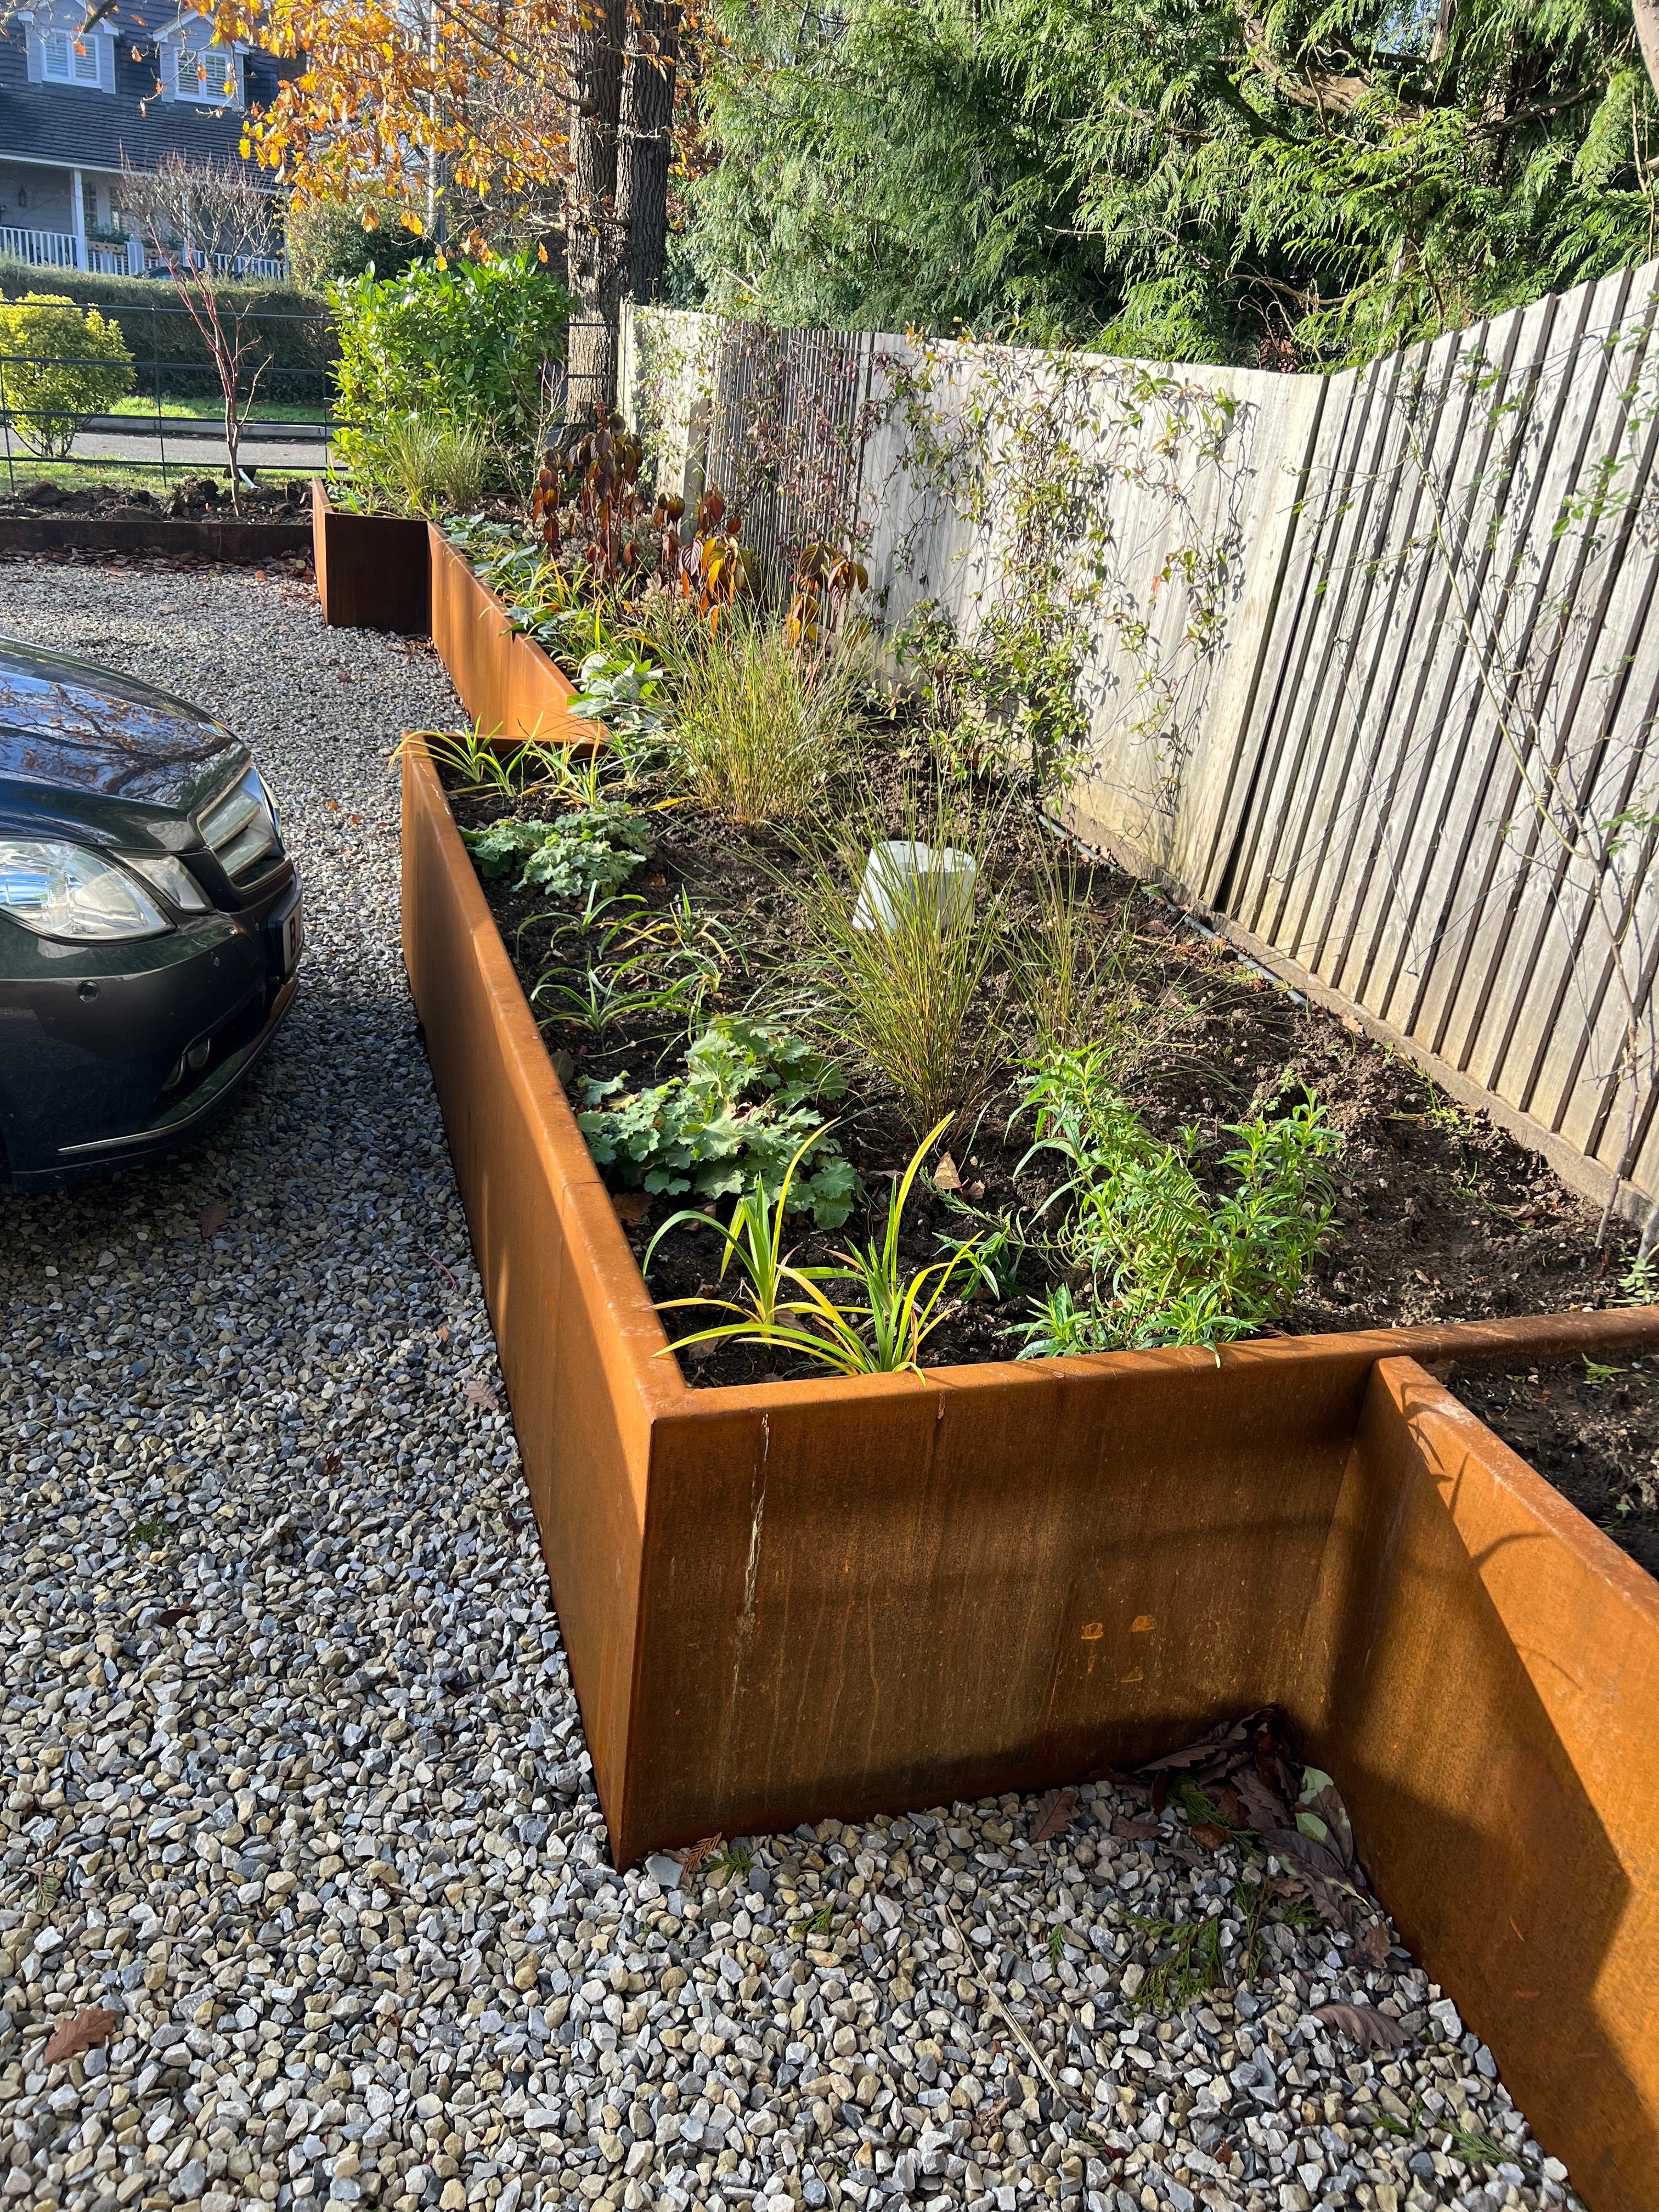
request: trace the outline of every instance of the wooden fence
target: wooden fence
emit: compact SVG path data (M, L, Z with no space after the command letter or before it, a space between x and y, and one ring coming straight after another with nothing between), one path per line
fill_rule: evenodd
M1088 732L1064 810L1070 828L1210 912L1279 972L1356 1014L1540 1149L1580 1188L1600 1194L1622 1176L1627 1211L1659 1197L1659 902L1652 865L1659 839L1659 477L1656 263L1328 379L921 342L873 333L772 332L689 314L632 313L623 337L624 405L652 443L659 471L694 494L713 482L743 505L747 540L780 563L813 538L859 540L888 641L923 616L970 641L1019 616L1035 559L1080 647L1069 675Z

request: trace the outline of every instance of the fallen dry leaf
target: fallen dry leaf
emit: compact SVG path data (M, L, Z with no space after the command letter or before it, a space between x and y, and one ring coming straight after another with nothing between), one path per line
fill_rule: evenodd
M1208 1851L1216 1852L1224 1848L1230 1840L1226 1831L1212 1822L1201 1821L1193 1824L1190 1832L1194 1840Z
M1390 1948L1390 1940L1386 1923L1379 1918L1370 1922L1356 1939L1354 1951L1370 1967L1381 1969L1386 1963Z
M492 1413L500 1411L499 1401L490 1386L480 1378L475 1376L468 1379L464 1394L469 1401Z
M932 1180L936 1189L947 1192L957 1192L963 1188L963 1182L951 1155L947 1152L941 1155L933 1170Z
M1075 1816L1079 1802L1079 1793L1076 1787L1049 1790L1039 1802L1030 1839L1034 1844L1046 1842L1068 1827Z
M120 2022L121 2015L101 2007L94 2006L78 2010L55 2030L46 2045L45 2060L50 2065L79 2056L106 2043Z
M206 1204L198 1212L198 1233L204 1239L214 1235L227 1224L229 1217L228 1209L222 1202L216 1200Z
M1312 2017L1344 2033L1364 2051L1379 2050L1390 2053L1401 2048L1409 2039L1401 2021L1366 2005L1337 2002L1317 2008Z
M693 1843L680 1856L682 1879L694 1873L720 1850L723 1842L723 1836L718 1832Z
M157 1615L157 1625L164 1629L174 1626L195 1610L193 1604L187 1603L168 1607Z
M331 1477L338 1473L342 1463L341 1455L337 1452L331 1452L324 1455L321 1464L324 1474Z
M1155 1820L1120 1818L1112 1821L1111 1832L1115 1837L1132 1840L1145 1840L1158 1837L1162 1832L1159 1824Z
M648 1213L651 1203L651 1194L646 1192L611 1193L611 1203L618 1218L624 1225L634 1226L643 1223Z

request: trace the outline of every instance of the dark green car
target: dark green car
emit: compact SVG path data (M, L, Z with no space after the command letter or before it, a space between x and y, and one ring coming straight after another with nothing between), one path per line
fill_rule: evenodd
M148 685L82 662L0 639L0 1145L13 1187L33 1189L169 1151L197 1133L225 1104L267 1048L294 1000L303 933L299 885L282 842L276 810L246 747L206 713Z

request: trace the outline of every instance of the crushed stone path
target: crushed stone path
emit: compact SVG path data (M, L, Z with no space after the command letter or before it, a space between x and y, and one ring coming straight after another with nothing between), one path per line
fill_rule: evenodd
M1455 2009L1397 1948L1381 1965L1246 1885L1261 1863L1196 1848L1183 1817L1088 1787L1062 1833L1035 1844L1036 1806L1014 1798L738 1844L688 1873L667 1859L613 1872L398 951L395 792L384 764L400 727L456 720L447 680L427 650L324 627L308 587L246 575L0 563L0 631L100 659L206 702L250 739L276 790L305 885L310 939L303 993L278 1047L213 1137L167 1164L59 1194L0 1198L0 2212L258 2212L264 2207L790 2212L793 2205L1125 2212L1535 2207L1573 2201ZM48 2065L47 2037L94 2005L114 2014L103 2044ZM1400 2050L1364 2050L1319 2012L1347 2002L1382 2013ZM1168 2015L1170 1923L1207 1979Z

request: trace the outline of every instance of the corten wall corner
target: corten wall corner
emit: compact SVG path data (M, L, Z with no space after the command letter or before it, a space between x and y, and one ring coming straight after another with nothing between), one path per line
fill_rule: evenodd
M1391 1358L1373 1370L1310 1613L1301 1679L1287 1699L1316 1758L1339 1778L1369 1873L1408 1943L1498 2057L1507 2086L1595 2212L1652 2212L1659 2141L1659 1587L1412 1359Z

